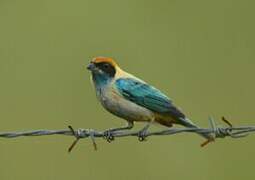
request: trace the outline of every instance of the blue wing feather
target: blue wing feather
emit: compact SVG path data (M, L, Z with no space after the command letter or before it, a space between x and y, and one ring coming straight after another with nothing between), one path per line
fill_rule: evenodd
M151 110L151 111L159 113L168 114L176 118L183 118L185 117L183 113L175 107L170 99L160 91L157 89L143 82L130 78L121 78L117 80L116 79L115 85L117 89L123 97L139 105Z

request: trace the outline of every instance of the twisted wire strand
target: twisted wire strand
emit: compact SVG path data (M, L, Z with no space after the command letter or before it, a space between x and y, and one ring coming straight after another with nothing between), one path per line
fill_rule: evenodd
M164 130L156 131L148 131L150 124L147 124L143 129L143 137L155 136L168 135L173 135L181 133L197 133L212 134L216 140L216 138L226 138L224 137L239 138L245 137L255 131L255 126L247 126L233 127L228 121L224 120L229 126L227 127L222 127L216 126L215 122L211 117L209 120L211 128L169 128ZM93 143L95 150L97 149L96 145L95 138L99 138L104 137L107 131L97 131L93 129L81 129L75 130L69 125L69 129L59 130L36 130L16 132L0 132L0 138L15 138L25 136L36 136L57 135L74 136L76 139L69 149L70 152L79 139L86 138L90 137ZM113 138L118 137L116 138L131 136L135 136L140 138L141 134L141 131L116 131L111 134ZM140 139L143 140L145 139Z

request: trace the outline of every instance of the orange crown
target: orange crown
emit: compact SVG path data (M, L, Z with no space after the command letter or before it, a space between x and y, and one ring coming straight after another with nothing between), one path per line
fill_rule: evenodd
M95 63L100 63L105 62L110 64L114 67L118 67L117 63L111 58L107 57L94 57L96 58L92 58L94 59L90 62Z

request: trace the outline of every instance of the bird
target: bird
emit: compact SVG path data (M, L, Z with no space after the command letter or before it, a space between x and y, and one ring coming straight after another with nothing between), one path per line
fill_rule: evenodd
M169 128L176 124L191 128L198 128L198 126L185 116L185 115L173 102L168 96L153 86L123 70L120 67L114 59L110 57L103 57L99 56L92 59L87 67L88 70L91 71L91 76L92 84L94 84L96 95L102 106L108 111L114 115L127 121L126 125L122 127L109 129L107 133L108 142L113 139L112 133L116 131L129 130L134 127L134 122L143 122L156 123ZM212 136L208 134L200 133L208 142L212 141ZM141 136L145 133L143 132Z

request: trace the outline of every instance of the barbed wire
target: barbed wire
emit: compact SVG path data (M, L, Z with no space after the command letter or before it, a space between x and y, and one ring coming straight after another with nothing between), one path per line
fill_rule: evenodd
M74 147L80 139L87 138L91 139L95 150L97 150L97 145L94 138L105 138L109 142L113 141L115 137L116 138L131 136L135 136L138 137L139 141L143 141L147 139L145 138L151 136L172 135L187 132L185 133L212 134L213 139L207 141L201 144L202 147L209 143L213 141L217 138L226 138L224 137L239 138L246 137L250 133L255 131L255 126L247 126L233 127L232 124L223 117L222 120L229 126L225 127L217 126L213 118L209 118L210 128L170 128L163 130L150 132L148 130L151 124L152 123L148 123L142 130L138 131L119 131L111 132L109 137L109 130L103 131L97 131L93 129L80 129L74 130L71 125L67 127L70 129L62 130L37 130L18 132L0 132L0 138L15 138L25 136L32 136L32 137L36 136L55 135L60 135L73 136L76 138L68 150L70 153Z

